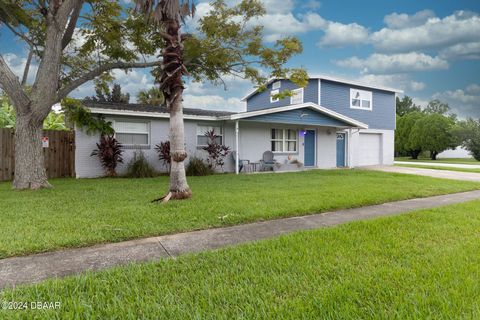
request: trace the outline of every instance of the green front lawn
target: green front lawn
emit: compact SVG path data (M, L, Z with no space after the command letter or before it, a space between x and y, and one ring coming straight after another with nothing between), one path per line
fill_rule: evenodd
M97 243L119 241L129 239L271 219L381 203L397 200L480 189L480 183L438 179L426 177L358 170L318 170L298 173L243 175L237 176L229 174L204 177L193 177L189 179L194 195L193 199L186 201L173 201L162 205L149 203L168 189L168 177L145 179L92 179L76 180L72 179L52 180L55 189L32 192L12 192L10 183L0 183L0 258L68 247L88 246Z
M434 160L427 158L412 159L409 157L397 157L396 156L395 161L399 161L418 162L427 162L438 163L459 164L465 164L480 165L480 161L478 161L473 158L446 158Z
M442 170L453 171L463 172L480 173L480 169L457 168L453 167L431 166L429 165L422 165L404 164L396 164L396 166L405 167L421 168L428 169Z
M0 310L0 319L28 317L70 319L254 319L480 319L480 201L463 204L414 212L406 215L352 223L336 227L287 235L280 238L201 254L183 256L175 260L162 260L155 263L139 264L58 280L52 280L33 286L26 286L0 293L0 301L26 301L61 302L61 310L37 311L20 311Z

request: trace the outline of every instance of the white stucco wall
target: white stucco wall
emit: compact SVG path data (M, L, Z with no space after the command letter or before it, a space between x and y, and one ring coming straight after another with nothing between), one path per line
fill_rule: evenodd
M352 129L350 136L349 149L350 147L349 164L350 167L356 167L360 165L361 161L361 157L365 156L364 150L360 144L360 134L376 134L380 135L380 163L377 164L388 165L393 165L394 161L394 130L360 129L362 130Z

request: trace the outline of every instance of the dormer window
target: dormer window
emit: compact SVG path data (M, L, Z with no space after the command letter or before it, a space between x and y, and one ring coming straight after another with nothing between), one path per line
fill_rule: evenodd
M371 91L367 91L355 89L350 89L350 107L353 109L367 110L371 111L372 109L372 93Z
M290 104L292 105L296 104L300 104L304 102L304 90L303 88L299 88L299 89L292 90L292 94Z
M273 83L272 86L272 90L275 90L280 89L281 85L281 82L279 81L277 81Z

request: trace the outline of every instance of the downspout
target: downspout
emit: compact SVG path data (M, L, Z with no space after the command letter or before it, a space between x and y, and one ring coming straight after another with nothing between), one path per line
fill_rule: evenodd
M235 164L235 172L238 176L239 172L239 122L237 119L235 122L235 141L236 151Z

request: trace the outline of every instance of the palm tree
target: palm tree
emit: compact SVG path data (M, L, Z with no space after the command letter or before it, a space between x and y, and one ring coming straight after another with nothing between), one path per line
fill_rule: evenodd
M159 88L155 86L147 90L142 90L138 92L137 97L137 101L143 104L147 104L156 106L160 106L164 104L165 100L162 92Z
M184 55L183 39L181 33L181 22L185 17L194 15L195 5L188 0L137 0L137 8L146 13L148 17L153 16L155 21L163 30L160 34L165 42L165 46L162 51L163 61L161 67L162 71L156 79L160 86L160 90L163 94L166 106L169 110L170 114L170 133L171 159L170 186L168 194L158 200L167 201L171 199L186 199L191 197L192 193L187 181L186 177L184 161L187 157L185 146L183 111L182 103L184 87L183 76L188 74L187 69L183 61Z

